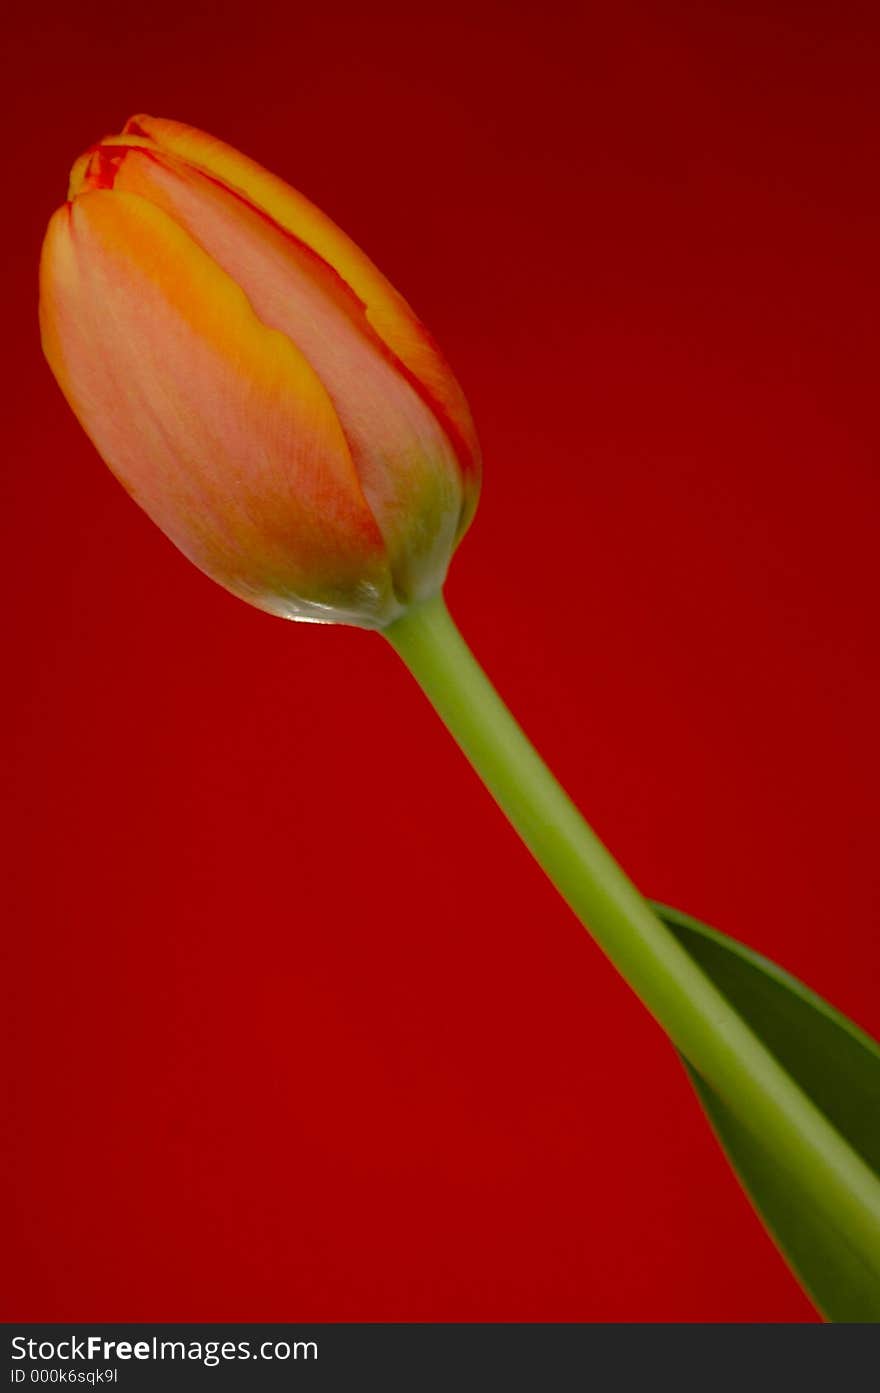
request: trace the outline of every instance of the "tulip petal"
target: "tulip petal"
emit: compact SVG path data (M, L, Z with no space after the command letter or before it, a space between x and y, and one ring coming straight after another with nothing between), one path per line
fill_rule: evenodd
M363 302L370 324L407 373L435 413L454 444L465 481L465 517L462 528L467 525L476 503L480 468L479 445L465 396L431 337L404 300L354 242L304 196L276 176L226 144L188 125L140 114L128 120L123 133L125 137L141 137L203 169L241 193L326 261Z
M200 169L164 151L101 146L85 180L147 199L187 232L241 287L261 322L285 334L301 350L327 390L342 425L365 496L386 543L395 592L403 602L426 597L442 584L462 511L461 471L452 447L436 416L400 371L366 321L361 302L327 264L248 201Z
M262 323L239 286L165 213L134 193L98 191L83 193L54 216L47 233L41 266L41 317L45 352L68 400L105 460L134 498L191 560L234 593L271 612L299 618L346 618L369 627L386 622L395 610L384 544L362 492L340 422L325 389L302 353L283 335Z

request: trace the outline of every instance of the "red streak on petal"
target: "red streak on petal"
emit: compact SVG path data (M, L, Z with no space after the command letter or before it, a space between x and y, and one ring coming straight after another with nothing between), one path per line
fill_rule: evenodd
M83 191L112 190L121 165L132 147L98 144L88 152L89 158L83 177Z

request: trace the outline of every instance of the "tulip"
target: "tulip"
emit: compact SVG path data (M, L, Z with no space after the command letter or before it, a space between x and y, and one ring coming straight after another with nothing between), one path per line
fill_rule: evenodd
M258 607L289 618L383 628L415 604L439 593L454 549L472 518L479 486L479 450L470 413L460 388L429 335L398 293L348 237L294 188L218 140L180 123L140 116L84 154L73 167L67 202L50 221L41 259L40 313L44 351L65 396L94 444L123 486L187 557L226 588Z
M858 1118L870 1089L859 1072L848 1104L844 1078L834 1108L815 1104L793 1065L782 1024L803 1017L805 992L778 1012L780 973L757 958L758 993L741 1012L742 947L730 944L735 970L718 963L718 934L711 955L687 950L680 916L647 903L553 777L483 673L445 608L441 589L451 555L474 513L479 481L478 447L466 402L444 360L408 307L357 247L299 193L228 147L186 126L139 116L75 163L68 201L50 221L41 264L41 318L46 356L77 416L120 481L182 551L215 580L258 607L293 619L346 622L380 631L404 661L536 859L684 1057L718 1132L805 1283L839 1319L880 1319L880 1179L863 1143L853 1146L841 1119ZM840 1059L851 1059L853 1027L839 1016L846 1035ZM819 1001L819 1040L827 1038L829 1013ZM776 972L769 994L759 975Z

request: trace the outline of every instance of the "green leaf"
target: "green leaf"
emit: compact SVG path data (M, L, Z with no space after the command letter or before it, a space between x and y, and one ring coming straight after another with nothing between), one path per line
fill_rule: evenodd
M867 1165L880 1175L880 1048L868 1035L784 970L742 944L673 909L655 903L653 907L679 941L796 1082ZM826 1318L837 1322L880 1322L880 1277L803 1195L795 1166L783 1163L743 1126L688 1061L683 1061L716 1135L752 1201L796 1275Z

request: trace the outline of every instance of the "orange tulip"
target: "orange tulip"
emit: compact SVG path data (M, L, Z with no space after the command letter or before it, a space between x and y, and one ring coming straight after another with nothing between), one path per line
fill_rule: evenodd
M73 167L68 201L51 219L41 261L41 324L45 354L73 410L116 477L185 555L226 588L262 609L294 619L350 622L368 628L385 627L412 604L440 592L452 552L474 513L479 484L479 451L467 403L443 358L406 303L351 240L301 194L235 150L190 127L141 115L82 156Z
M226 146L185 126L140 116L82 157L73 169L69 200L49 224L41 270L41 316L46 357L81 422L116 475L185 554L227 588L263 609L292 618L346 622L383 631L552 882L665 1031L683 1059L719 1138L796 1272L830 1319L864 1322L880 1315L880 1181L862 1131L850 1124L878 1079L875 1043L767 960L681 914L646 901L580 814L513 719L460 635L440 595L449 559L473 512L479 484L478 448L466 403L446 364L405 303L343 233L293 189ZM846 1067L829 1072L835 1050ZM847 1095L847 1069L857 1082Z

